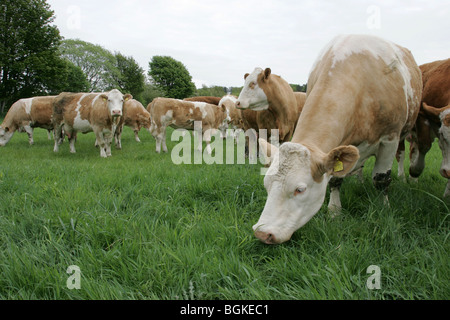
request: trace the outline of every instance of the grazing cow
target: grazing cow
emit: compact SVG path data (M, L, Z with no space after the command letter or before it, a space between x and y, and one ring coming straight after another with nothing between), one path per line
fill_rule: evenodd
M5 146L12 137L15 131L21 132L25 131L28 135L30 145L34 144L33 135L33 128L38 127L46 129L50 132L53 128L52 120L51 119L53 107L53 102L56 96L42 96L40 97L35 97L19 100L12 105L4 119L4 120L0 127L0 146Z
M124 125L129 127L133 129L135 136L135 141L140 142L138 134L141 128L144 127L150 132L150 114L140 102L134 99L130 99L125 101L123 105L123 115L116 129L115 134L115 141L117 149L121 149L121 137Z
M376 159L372 175L375 187L387 195L391 169L399 141L406 136L414 125L419 110L422 91L421 73L410 52L406 49L395 44L373 36L363 35L336 36L324 49L315 63L308 80L307 98L291 142L284 143L277 150L260 138L260 143L265 144L272 163L264 179L264 185L268 193L266 204L258 222L253 227L255 236L265 243L270 244L281 243L290 239L293 233L311 219L321 207L326 195L327 184L333 176L329 207L340 206L339 195L339 179L351 172L359 169L367 158L374 155Z
M219 103L221 99L221 97L209 96L197 96L195 97L185 98L184 101L197 102L205 102L211 104L219 105Z
M55 131L55 141L54 152L59 152L59 142L63 128L69 139L71 153L75 153L75 138L78 131L85 133L94 131L97 143L100 147L100 157L106 157L111 156L111 146L113 135L122 116L123 112L123 102L133 97L129 94L123 95L119 90L114 89L105 93L62 93L55 98L53 109L53 120Z
M227 117L225 110L214 104L210 104L203 102L193 102L167 98L156 98L148 105L147 109L150 113L151 119L151 126L150 131L156 141L156 152L160 153L162 142L163 151L167 153L166 138L166 129L168 125L174 128L181 128L190 130L194 130L194 121L201 121L202 126L197 134L202 134L203 138L207 145L206 151L211 155L211 148L210 146L212 130L220 128L219 127ZM201 150L201 140L197 149Z
M411 150L410 155L411 158L410 175L416 179L423 171L425 164L425 155L430 149L435 138L438 137L443 157L440 169L440 174L446 179L450 179L450 58L421 65L420 68L422 72L423 84L422 107L416 122L415 132L412 136ZM450 196L450 180L448 180L444 194L444 198Z
M270 67L263 70L260 68L256 68L251 74L245 74L244 77L245 82L242 90L236 103L236 107L240 109L250 109L256 111L264 111L257 114L258 129L278 129L279 137L280 142L285 142L290 140L294 131L299 115L298 110L297 99L290 85L281 77L271 73Z

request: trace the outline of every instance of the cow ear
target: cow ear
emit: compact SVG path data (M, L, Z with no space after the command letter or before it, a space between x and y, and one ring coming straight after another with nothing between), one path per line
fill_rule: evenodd
M359 151L356 147L348 145L349 146L341 146L333 149L326 155L323 166L326 172L336 177L343 177L349 173L353 168L359 158Z
M125 96L124 94L124 101L127 101L132 99L134 97L130 94L126 94Z
M249 73L246 73L244 76L244 81L249 75Z
M266 68L264 71L264 79L267 80L271 73L271 69L270 68Z
M100 99L101 97L103 101L107 101L108 99L108 98L107 94L103 94L103 92L100 96Z
M266 166L270 166L271 163L275 154L277 153L279 149L275 146L271 144L265 140L261 138L259 138L258 141L260 146L260 150L263 154L266 159L267 164L266 165Z
M8 132L9 132L9 127L5 127L4 129L5 133Z

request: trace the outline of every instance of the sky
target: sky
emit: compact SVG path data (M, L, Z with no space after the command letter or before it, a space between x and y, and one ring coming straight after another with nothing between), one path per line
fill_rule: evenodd
M146 72L152 57L156 55L170 56L185 65L197 87L208 86L241 87L244 83L244 74L252 72L255 67L271 68L272 73L279 75L292 84L306 84L310 70L321 49L336 36L342 34L371 34L394 42L411 50L418 65L450 57L450 0L240 0L70 0L47 0L56 17L54 22L65 39L78 39L100 45L113 52L119 52L126 56L132 56Z

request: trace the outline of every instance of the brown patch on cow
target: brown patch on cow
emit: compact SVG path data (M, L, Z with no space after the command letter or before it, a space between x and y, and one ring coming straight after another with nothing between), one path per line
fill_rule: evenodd
M221 99L221 97L209 96L199 96L195 97L185 98L184 101L199 102L205 102L211 104L219 105L219 103Z

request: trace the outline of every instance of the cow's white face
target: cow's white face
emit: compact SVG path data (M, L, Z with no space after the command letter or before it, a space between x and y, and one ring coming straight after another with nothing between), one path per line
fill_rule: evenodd
M240 109L251 109L257 111L265 110L268 109L269 105L267 97L263 89L259 85L258 80L265 76L263 74L264 70L260 68L256 68L251 74L245 76L245 81L244 86L240 94L236 103L236 107Z
M340 177L346 175L353 167L359 157L358 149L352 146L344 146L335 148L327 154L315 151L313 155L310 150L301 144L288 142L283 144L274 155L269 169L264 179L264 185L267 191L268 195L264 209L258 221L253 227L254 232L256 237L266 244L278 244L289 240L294 232L305 224L319 211L325 198L327 185L332 175ZM339 166L336 166L336 161L339 161Z
M439 130L439 145L442 152L443 157L440 170L440 174L445 178L450 179L450 109L446 109L440 113L441 126Z
M1 147L6 145L12 137L14 133L15 132L11 132L8 128L4 128L0 127L0 145Z
M128 94L124 96L119 90L115 89L114 89L109 92L105 94L102 94L101 97L107 102L107 106L110 113L112 117L115 117L122 116L123 112L123 102L131 98L131 95Z

